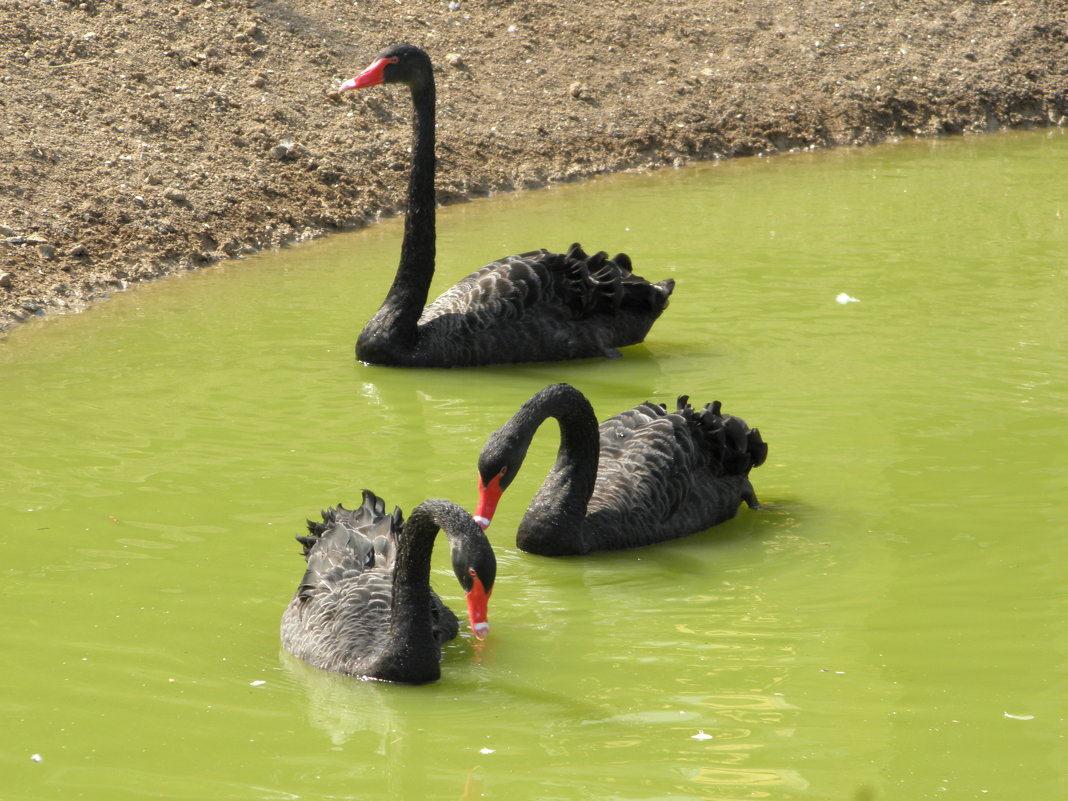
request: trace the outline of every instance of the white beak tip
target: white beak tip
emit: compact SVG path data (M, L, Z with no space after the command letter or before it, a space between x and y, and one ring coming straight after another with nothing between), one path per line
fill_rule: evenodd
M475 635L478 639L485 639L489 632L490 627L488 622L482 622L474 624L473 628Z
M489 526L491 521L487 518L480 516L476 515L472 517L478 525L484 532Z

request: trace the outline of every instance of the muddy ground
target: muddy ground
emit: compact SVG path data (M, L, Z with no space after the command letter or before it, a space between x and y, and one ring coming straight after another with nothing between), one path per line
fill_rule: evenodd
M934 2L922 0L451 0L0 0L0 328L35 315L79 309L135 282L366 223L399 209L406 175L410 112L407 96L396 88L338 95L336 88L389 44L406 40L426 47L438 65L440 199L444 202L615 171L658 168L695 160L877 142L888 137L982 133L1005 127L1064 125L1068 114L1068 0Z

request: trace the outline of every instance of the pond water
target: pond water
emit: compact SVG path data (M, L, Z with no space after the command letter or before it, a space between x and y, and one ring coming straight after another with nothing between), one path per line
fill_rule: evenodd
M454 371L409 371L361 366L351 356L356 332L381 301L397 259L400 221L138 288L84 314L23 325L0 342L0 544L1 770L4 799L689 799L1048 799L1068 797L1068 580L1068 135L1056 130L744 160L504 196L442 210L438 289L497 256L541 246L625 250L645 278L678 280L672 303L647 340L617 360ZM518 553L512 533L555 453L555 426L545 426L490 529L500 565L485 644L465 633L445 648L442 681L426 687L393 686L322 674L280 654L277 622L304 569L293 535L326 504L355 504L364 486L408 510L428 496L474 506L476 457L484 440L532 392L563 379L585 391L602 418L642 401L716 400L763 431L771 455L751 476L764 508L682 541L627 552L554 560ZM456 610L463 605L443 547L435 553L434 585Z

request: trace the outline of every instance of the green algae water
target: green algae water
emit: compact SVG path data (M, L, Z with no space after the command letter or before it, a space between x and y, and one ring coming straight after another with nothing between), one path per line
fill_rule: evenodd
M1068 135L1054 131L746 160L511 195L442 210L437 290L497 256L538 247L625 250L646 279L676 278L673 300L644 345L626 349L622 360L448 371L377 369L353 361L354 336L384 296L397 260L401 223L391 219L371 229L135 289L82 315L26 324L0 341L1 778L2 799L710 799L1051 799L1068 797L1068 590ZM563 379L585 391L602 418L642 401L716 400L760 429L771 447L768 462L751 475L764 508L685 540L633 551L554 561L517 552L513 529L556 454L555 425L545 426L490 529L500 565L484 644L464 633L444 649L443 680L427 687L392 686L320 673L280 653L277 623L304 569L294 534L326 504L355 505L364 486L407 511L428 496L474 505L476 457L485 438L537 389ZM463 609L444 548L438 546L433 583L448 604Z

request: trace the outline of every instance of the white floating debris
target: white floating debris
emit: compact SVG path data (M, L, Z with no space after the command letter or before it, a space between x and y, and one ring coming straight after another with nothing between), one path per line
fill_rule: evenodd
M713 735L707 734L703 730L699 730L696 734L691 736L691 739L700 740L704 740L713 739Z
M1018 715L1005 712L1003 717L1011 719L1026 721L1033 720L1035 715Z
M855 298L844 292L841 292L836 297L836 302L843 305L845 304L852 303L860 302L859 299Z
M250 686L261 686L266 684L267 682L264 680L256 680L251 682L250 681Z
M43 761L42 755L38 753L31 754L31 760L36 763L39 763Z
M494 753L496 749L494 749L487 747L482 747L479 752L482 754L486 755Z

